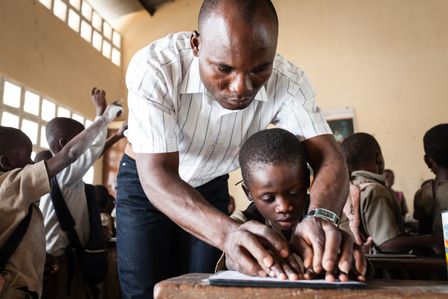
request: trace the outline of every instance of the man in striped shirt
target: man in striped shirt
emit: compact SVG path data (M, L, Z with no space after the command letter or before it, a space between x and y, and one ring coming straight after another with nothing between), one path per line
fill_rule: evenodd
M227 177L229 172L238 168L238 154L240 147L248 137L272 124L292 132L303 142L309 162L315 173L310 209L321 208L340 214L346 198L348 185L347 169L333 137L315 102L315 94L305 73L277 54L278 18L270 0L204 0L199 17L199 32L173 34L152 43L135 54L128 67L126 82L128 88L129 128L127 135L130 143L122 160L118 176L117 213L118 260L121 288L125 298L151 298L154 284L163 279L188 272L211 272L221 249L245 274L266 276L275 262L291 254L289 246L264 225L252 221L239 225L225 215L228 201ZM318 273L324 271L330 280L351 270L353 242L330 222L317 217L308 217L296 229L297 240L295 250L304 256L306 267ZM366 266L360 261L357 270L363 274Z

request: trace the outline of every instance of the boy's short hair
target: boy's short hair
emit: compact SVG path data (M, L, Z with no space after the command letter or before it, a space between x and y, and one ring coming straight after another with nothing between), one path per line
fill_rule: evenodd
M285 163L293 165L299 165L306 175L307 171L306 158L302 144L296 136L286 130L277 128L273 128L260 131L248 138L248 139L243 145L239 154L239 160L243 179L248 185L251 180L251 170L265 164L281 164Z
M60 117L56 117L49 122L46 127L46 136L50 149L53 153L57 152L56 149L58 147L58 143L60 139L67 139L68 137L72 138L79 134L79 133L85 129L83 125L77 121L70 118Z
M444 124L440 124L433 127L425 133L423 140L424 146L425 154L432 158L437 165L442 168L447 169L448 167L448 124L446 123Z
M356 133L349 136L342 142L341 146L341 150L345 158L348 167L350 172L364 169L366 165L373 159L375 159L377 153L381 151L380 145L374 137L370 134L360 132L362 133Z
M6 155L11 152L14 148L21 146L23 146L22 142L25 141L31 143L31 142L28 136L24 133L18 129L11 127L0 126L0 154L5 155Z

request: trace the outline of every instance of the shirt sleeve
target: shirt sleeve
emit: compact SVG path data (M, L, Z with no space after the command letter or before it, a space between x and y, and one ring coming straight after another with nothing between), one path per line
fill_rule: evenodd
M0 202L0 208L3 210L13 209L18 208L28 210L29 205L37 201L44 195L50 191L49 179L44 161L31 165L27 165L22 169L15 169L9 172L3 174L4 178L1 183L0 190L1 199Z
M71 186L75 184L79 183L92 165L93 165L100 156L103 150L106 141L107 131L107 127L105 126L91 144L88 148L76 161L69 165L61 172L57 176L58 182L65 186Z
M317 105L316 98L316 94L307 75L302 71L300 69L296 68L295 72L289 71L290 74L284 87L286 88L286 95L288 98L277 114L273 122L276 126L289 131L297 136L302 141L323 134L332 134L331 129L321 113L320 109ZM277 86L280 86L277 82Z
M169 93L173 88L169 73L173 71L170 66L157 65L157 61L153 61L143 52L139 52L131 61L126 76L126 82L128 90L128 108L129 112L128 121L128 139L132 146L134 152L139 153L154 153L173 152L178 151L178 143L179 129L177 122L173 101Z
M361 192L362 200L362 211L364 220L364 224L366 227L366 231L372 238L375 246L379 246L385 242L403 233L396 219L396 214L394 210L393 204L391 201L396 199L390 198L381 192L377 192L374 187L365 189L365 191ZM366 195L362 194L365 192Z

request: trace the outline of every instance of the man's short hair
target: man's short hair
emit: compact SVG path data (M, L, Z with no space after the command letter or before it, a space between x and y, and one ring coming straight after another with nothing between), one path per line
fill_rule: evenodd
M356 133L347 137L341 144L341 149L346 161L348 167L350 172L364 169L366 165L371 161L376 158L377 153L381 152L380 146L376 139L370 134L360 132L362 133Z
M266 5L269 10L274 18L274 19L278 25L278 17L275 8L270 0L228 0L233 2L237 7L243 21L250 23L253 17L256 13L258 8L262 5ZM205 21L213 14L219 5L224 0L204 0L202 5L200 9L198 20L199 30L200 30Z
M305 153L302 145L298 138L293 134L283 129L275 128L260 131L248 138L248 139L243 145L239 154L239 160L243 179L248 185L251 180L251 172L256 169L266 164L283 164L298 165L307 174L307 169Z
M424 146L425 154L432 158L437 165L442 168L447 169L448 167L448 124L446 123L444 124L440 124L433 127L425 133L423 140Z
M31 142L28 136L24 133L18 129L10 127L0 126L0 154L2 155L6 155L16 148L24 145L25 141L26 142L32 143Z

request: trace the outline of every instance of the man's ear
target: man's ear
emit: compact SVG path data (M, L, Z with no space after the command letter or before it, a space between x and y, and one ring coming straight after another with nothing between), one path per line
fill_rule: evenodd
M190 38L190 44L192 48L194 56L198 57L199 53L200 41L200 35L195 29L192 34Z
M8 157L4 155L0 155L0 167L3 171L7 171L11 170L12 167L11 166L9 162Z
M253 201L253 200L248 189L244 184L243 182L242 187L242 188L247 197L249 201Z

